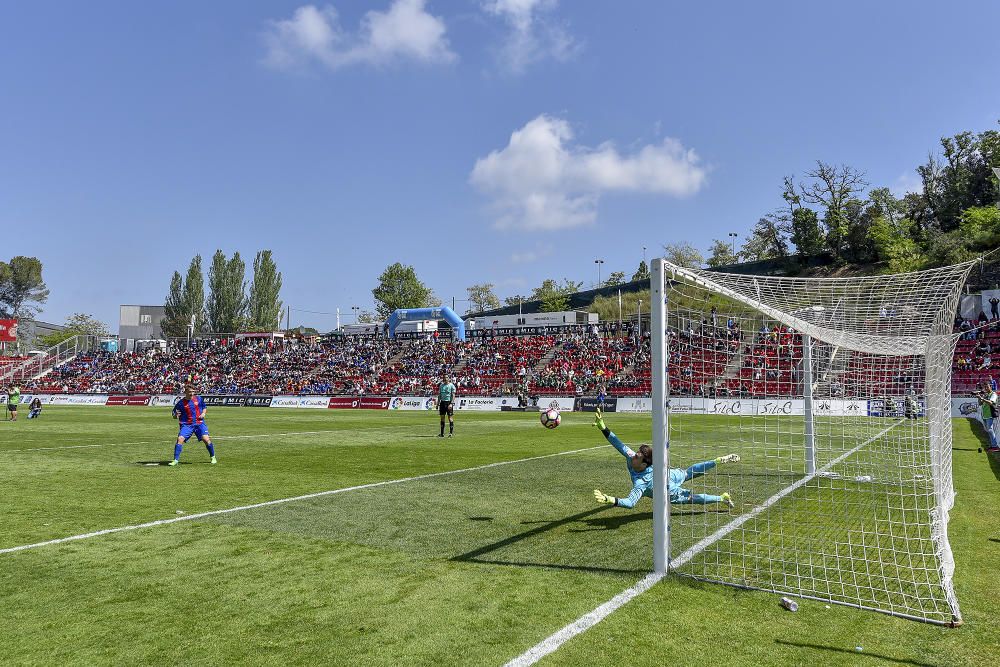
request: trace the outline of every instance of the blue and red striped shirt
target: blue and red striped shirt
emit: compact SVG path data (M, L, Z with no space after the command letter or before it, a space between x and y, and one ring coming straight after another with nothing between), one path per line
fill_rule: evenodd
M173 409L174 414L179 416L181 424L190 425L204 424L204 412L206 407L204 400L201 396L196 396L189 400L182 398L178 400Z

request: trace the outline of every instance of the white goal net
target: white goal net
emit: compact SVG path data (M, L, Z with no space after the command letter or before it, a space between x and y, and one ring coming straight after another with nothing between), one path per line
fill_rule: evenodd
M687 470L690 466L735 453L740 461L694 468L680 491L671 487L672 503L656 507L654 542L664 551L671 571L705 580L823 600L941 624L961 622L952 582L954 563L946 529L954 497L951 470L951 364L955 341L952 331L961 290L972 263L910 274L846 279L808 279L748 276L687 269L656 259L652 280L654 304L665 302L653 312L654 445L663 440L664 468ZM728 492L736 507L711 501Z

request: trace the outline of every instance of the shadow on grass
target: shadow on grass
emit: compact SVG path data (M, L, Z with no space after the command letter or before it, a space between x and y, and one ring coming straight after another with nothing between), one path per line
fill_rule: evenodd
M991 445L989 436L982 421L974 420L970 428L980 443L982 451L985 451ZM993 452L987 452L987 459L991 469L996 479L1000 482L1000 454Z
M865 657L902 665L913 665L919 667L935 667L931 663L927 663L909 659L902 659L893 657L888 655L854 650L843 648L807 643L790 642L778 639L775 643L784 646L849 654L855 655L859 658Z
M522 522L527 525L536 523L540 525L520 533L450 558L451 562L464 562L482 564L556 569L621 574L635 574L645 572L645 570L611 568L598 566L576 565L522 561L514 561L494 560L481 557L511 545L550 531L567 524L582 521L589 523L586 519L595 514L606 511L609 507L599 507L559 519L537 522ZM651 518L651 512L637 516L631 514L608 518L616 527L632 521ZM469 517L474 520L481 520L487 517Z
M169 460L158 460L156 461L136 461L134 465L145 466L168 466L170 462ZM191 462L181 461L178 465L191 465Z
M992 538L988 538L988 541L998 543L1000 543L1000 539Z

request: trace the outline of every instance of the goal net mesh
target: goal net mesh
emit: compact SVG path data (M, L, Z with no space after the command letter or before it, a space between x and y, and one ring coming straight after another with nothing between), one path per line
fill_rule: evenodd
M954 564L946 530L954 496L951 471L951 362L956 340L951 331L961 290L972 263L910 274L846 279L805 279L747 276L688 269L666 263L666 353L670 468L680 469L735 453L740 462L722 463L683 482L683 490L702 500L730 493L735 506L673 502L670 508L670 566L674 572L706 580L824 600L946 625L961 621L952 583Z

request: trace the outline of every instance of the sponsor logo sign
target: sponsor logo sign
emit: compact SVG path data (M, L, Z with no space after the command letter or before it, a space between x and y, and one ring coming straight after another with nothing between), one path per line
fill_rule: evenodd
M363 409L388 409L390 400L388 397L360 397L358 400L358 408Z
M755 409L752 400L717 400L707 399L705 405L705 412L712 414L725 415L732 415L755 414Z
M648 413L652 412L652 407L653 403L651 398L617 398L617 412L624 413Z
M152 406L168 406L172 407L183 396L177 395L156 395L151 397L149 405ZM207 403L207 397L206 399L206 405Z
M329 404L329 400L328 397L322 396L302 396L297 398L297 406L295 407L314 409L327 408Z
M548 408L554 408L562 412L570 412L574 410L575 404L575 397L541 397L538 402L539 409ZM513 405L518 404L515 398Z
M207 407L217 406L228 407L271 407L272 396L242 395L202 395Z
M346 396L335 396L329 398L327 407L331 409L352 409L358 407L359 399L357 398Z
M755 402L756 414L766 416L797 415L804 415L804 401L793 399L757 399Z
M0 342L17 342L17 332L18 320L14 319L0 319Z
M458 397L455 408L459 410L476 411L487 411L498 410L499 403L498 399L487 397L477 397L470 396L466 397Z
M419 410L421 411L429 409L427 405L429 401L434 400L420 397L397 396L389 399L389 404L388 409L393 410L410 410L408 411Z
M145 406L149 404L152 397L148 395L144 396L127 396L123 395L113 396L115 395L107 397L105 405L112 406Z
M298 396L274 396L271 400L270 407L275 408L293 408L298 407Z
M605 412L616 412L619 398L606 398L602 404L596 397L580 397L575 400L574 411L594 412L599 407Z

